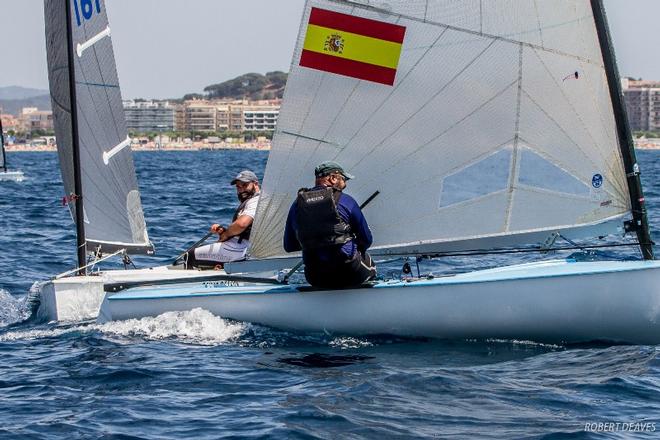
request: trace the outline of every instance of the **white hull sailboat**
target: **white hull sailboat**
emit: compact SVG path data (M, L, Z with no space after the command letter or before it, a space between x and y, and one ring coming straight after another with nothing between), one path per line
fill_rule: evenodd
M475 8L470 2L408 1L307 0L251 238L250 261L226 266L229 275L293 267L281 245L287 211L298 188L310 185L315 164L334 159L356 176L347 189L357 200L371 201L364 209L375 239L371 254L377 257L439 258L450 255L476 255L534 250L549 252L565 241L573 247L636 246L646 261L550 261L491 269L437 278L381 280L359 288L332 291L292 285L251 282L232 287L208 281L173 282L107 289L99 314L101 321L134 318L200 307L223 317L287 329L355 334L388 334L448 338L499 338L562 342L612 341L634 343L660 343L660 263L655 263L637 165L601 1L533 2L494 0Z
M206 283L193 283L164 286L144 286L106 296L99 317L100 322L154 316L171 311L181 311L202 308L218 316L290 330L359 335L389 334L403 336L419 336L454 339L474 339L497 338L559 343L606 341L646 344L657 344L660 340L660 297L657 280L660 273L660 262L651 261L629 262L570 262L562 260L528 264L478 271L433 279L381 282L368 287L335 291L316 290L298 286L265 286L221 287Z
M123 109L108 20L104 1L96 1L81 10L79 1L44 0L50 90L60 164L66 195L63 200L69 207L76 226L78 254L78 269L55 277L44 285L40 292L38 317L50 321L74 321L96 318L107 285L120 285L150 281L166 281L172 279L215 278L223 273L185 270L180 266L163 266L145 269L95 270L102 261L111 257L124 257L125 267L130 267L129 254L153 254L153 246L148 237Z
M10 170L4 171L0 170L0 181L11 181L20 182L24 180L24 176L23 172Z

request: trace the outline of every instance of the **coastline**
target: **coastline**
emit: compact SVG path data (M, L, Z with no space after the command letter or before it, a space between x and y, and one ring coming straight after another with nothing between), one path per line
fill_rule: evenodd
M269 151L271 147L271 141L260 142L256 142L244 143L231 143L221 142L212 144L201 142L196 142L188 144L180 143L173 143L163 144L159 149L154 142L144 144L133 144L131 147L132 151L197 151L220 150L250 150ZM57 152L56 145L39 145L19 144L5 145L6 152Z
M132 151L197 151L220 150L250 150L269 151L271 148L271 141L266 141L256 142L244 143L231 143L221 142L212 144L201 142L196 142L188 144L180 143L171 143L165 144L158 148L154 142L143 144L133 144L131 147ZM6 152L57 152L56 145L42 145L15 144L11 145L5 145ZM660 139L644 139L635 141L635 150L660 150Z

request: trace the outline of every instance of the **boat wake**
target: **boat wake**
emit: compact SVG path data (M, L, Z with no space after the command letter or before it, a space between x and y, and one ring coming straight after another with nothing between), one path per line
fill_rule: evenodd
M0 289L0 329L27 320L31 315L32 306L28 300L29 296L19 297L14 296L5 290Z
M0 335L0 342L19 340L30 340L62 337L66 335L74 336L98 333L119 343L133 343L136 339L152 341L170 340L181 343L211 346L233 343L243 335L251 325L243 323L236 323L228 321L213 315L209 312L201 309L195 309L185 312L168 312L158 316L112 322L103 324L89 323L63 325L47 328L30 328L8 331Z

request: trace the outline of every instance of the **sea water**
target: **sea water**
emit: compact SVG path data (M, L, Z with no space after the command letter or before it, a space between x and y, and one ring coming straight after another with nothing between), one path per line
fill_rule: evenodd
M61 205L63 190L55 153L11 153L11 163L26 173L25 182L1 182L0 196L0 438L131 439L306 438L660 438L660 346L552 345L510 340L448 341L386 337L349 337L326 334L291 333L216 317L201 309L124 322L59 324L38 322L31 318L31 300L45 279L75 266L75 235L69 210ZM268 153L228 150L196 152L142 152L134 154L150 236L157 248L156 258L135 257L136 266L164 264L206 233L210 223L228 223L237 201L229 180L239 171L248 167L262 176ZM660 152L638 152L654 237L660 236ZM457 258L421 263L421 272L444 272L537 259L535 255ZM380 269L397 277L403 262L394 260ZM621 249L610 252L619 257L634 255L635 251Z

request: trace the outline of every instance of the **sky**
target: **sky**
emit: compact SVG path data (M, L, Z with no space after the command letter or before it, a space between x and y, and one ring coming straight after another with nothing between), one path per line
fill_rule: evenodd
M264 73L275 70L288 71L305 0L106 0L119 76L124 98L179 98L187 93L201 93L205 86L227 80L248 72ZM19 86L42 89L48 89L43 20L43 0L0 0L0 86ZM660 0L604 0L621 75L660 81L660 59L657 55L657 46L660 41ZM542 0L547 1L574 1L570 0Z

